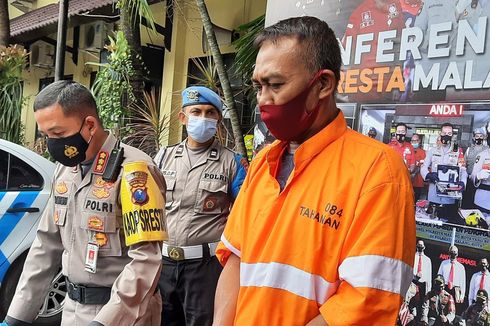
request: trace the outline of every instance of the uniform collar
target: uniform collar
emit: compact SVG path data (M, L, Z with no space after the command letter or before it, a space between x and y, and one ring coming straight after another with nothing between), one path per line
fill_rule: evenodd
M117 140L115 136L110 131L104 143L101 148L97 154L94 158L90 172L99 175L103 174L105 169L111 152L114 148L116 144Z
M113 134L110 131L104 143L99 151L94 158L91 168L83 178L79 186L77 191L88 185L92 182L92 178L93 174L102 175L107 165L109 159L109 155L115 145L117 140ZM81 174L81 171L78 172Z
M301 144L296 151L294 157L295 171L299 171L303 169L309 161L335 141L344 135L347 129L347 125L342 111L339 110L336 118L316 134L311 137ZM266 154L266 159L270 169L271 175L274 175L278 163L282 155L283 151L287 148L288 142L284 141L275 141L271 146L269 150Z
M209 147L207 150L206 160L210 160L217 161L219 160L221 150L221 146L218 140L218 139L215 138L213 142ZM177 147L174 157L180 157L184 156L185 148L187 139L186 139L180 143Z

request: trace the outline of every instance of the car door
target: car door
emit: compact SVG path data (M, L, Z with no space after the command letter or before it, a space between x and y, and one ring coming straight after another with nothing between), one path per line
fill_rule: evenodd
M43 168L36 165L36 160L25 156L30 153L38 155L27 150L25 154L21 154L13 148L3 147L0 150L0 283L2 281L11 264L21 252L23 252L22 244L30 246L36 229L41 215L48 200L51 189L51 182L49 177L41 175Z

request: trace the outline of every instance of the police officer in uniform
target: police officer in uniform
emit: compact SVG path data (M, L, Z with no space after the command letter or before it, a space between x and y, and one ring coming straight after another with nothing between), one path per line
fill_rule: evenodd
M455 318L455 309L454 300L451 294L446 291L444 286L445 282L442 275L438 275L433 282L434 286L432 290L426 295L422 310L422 315L421 319L422 325L438 326L447 325L451 325Z
M34 102L34 113L39 129L47 137L48 151L58 163L55 171L53 191L40 222L36 237L28 254L20 280L3 325L30 325L37 315L50 285L61 264L63 274L66 278L68 295L65 300L62 318L62 326L87 325L91 326L128 325L152 326L160 324L161 308L161 296L156 290L161 267L161 245L166 236L166 228L163 208L164 202L165 180L150 157L135 148L119 143L115 137L103 129L92 94L83 86L73 81L58 81L48 86L39 93ZM113 160L112 150L120 159Z
M479 209L483 214L486 220L487 224L490 224L490 149L486 149L477 155L471 176L472 181L473 180L476 190L474 199L474 203L475 207Z
M486 132L484 128L476 128L473 132L473 144L469 147L467 149L465 153L465 159L467 166L467 174L470 175L472 174L474 163L475 165L477 155L483 151L489 148L485 142L486 138ZM466 189L464 193L462 206L466 208L474 208L474 202L475 188L473 182L469 182Z
M438 165L459 166L459 180L457 183L460 189L463 190L466 184L467 176L463 154L461 148L456 145L452 140L453 134L453 126L449 123L444 123L441 127L441 146L434 147L428 150L427 155L420 172L425 181L431 182L429 183L428 199L432 205L437 205L441 206L438 210L437 216L455 223L459 220L457 211L458 207L456 199L438 195L436 189L436 183L439 182L438 173Z
M168 326L177 325L194 325L203 326L212 324L215 288L222 268L215 256L215 249L224 229L231 206L237 194L246 174L247 161L239 155L222 146L215 137L217 126L222 118L222 103L220 97L214 92L204 86L191 86L182 92L183 107L178 119L186 126L188 138L176 146L161 149L154 159L163 172L167 185L167 201L166 210L168 221L169 240L163 244L163 267L159 284L163 299L162 325Z

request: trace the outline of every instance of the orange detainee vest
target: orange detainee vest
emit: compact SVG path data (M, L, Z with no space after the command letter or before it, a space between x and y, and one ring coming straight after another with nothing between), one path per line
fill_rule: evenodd
M295 167L282 193L275 176L286 143L276 142L261 152L253 161L239 195L234 205L217 251L218 257L223 265L231 253L240 257L240 290L238 298L235 325L277 326L304 325L320 313L330 326L343 325L394 325L402 299L411 281L415 242L415 227L413 193L407 170L400 157L386 145L348 129L343 115L340 111L334 121L299 147L294 155Z

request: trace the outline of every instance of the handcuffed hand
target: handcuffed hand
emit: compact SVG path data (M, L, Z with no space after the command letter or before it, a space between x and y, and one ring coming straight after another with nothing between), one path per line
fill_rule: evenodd
M429 172L426 176L425 180L431 182L435 183L439 181L438 176L436 172Z
M482 170L478 172L476 176L478 180L487 180L489 178L490 174L490 170L484 169L482 169Z

